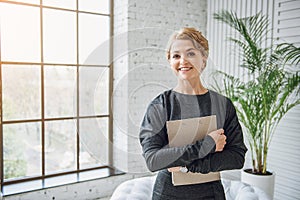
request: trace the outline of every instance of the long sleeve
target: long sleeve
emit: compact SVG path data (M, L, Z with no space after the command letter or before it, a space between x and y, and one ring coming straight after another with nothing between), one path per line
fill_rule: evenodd
M222 152L218 152L209 154L204 158L193 161L191 164L187 165L187 167L191 172L195 172L206 173L220 171L224 170L239 169L243 167L245 158L245 154L247 149L243 141L243 135L242 130L237 117L235 109L231 101L228 100L226 111L226 117L224 127L224 131L227 138L225 147Z
M184 166L200 158L204 158L206 156L210 153L215 151L215 142L210 136L206 136L203 140L200 140L193 144L180 147L169 147L166 129L166 122L167 118L166 109L162 103L158 103L152 102L148 108L140 129L140 142L142 146L143 150L143 155L146 161L147 166L150 171L155 171L171 167L180 166Z

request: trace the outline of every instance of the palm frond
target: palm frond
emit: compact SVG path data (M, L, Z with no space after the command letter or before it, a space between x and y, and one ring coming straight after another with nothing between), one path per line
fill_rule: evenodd
M266 58L266 50L260 47L260 43L264 38L264 36L267 31L268 22L267 18L263 16L259 13L253 16L246 18L239 19L235 13L223 10L218 13L214 13L214 18L227 24L234 29L239 32L243 40L242 41L238 39L233 38L229 39L239 45L245 56L243 67L248 68L252 72L256 71L260 71Z
M290 62L290 64L293 64L298 65L300 62L300 48L293 45L294 44L287 43L283 43L278 45L277 46L275 51L277 55L279 55L284 58L284 62L286 63Z
M300 79L299 72L298 72L295 74L290 74L286 72L288 77L280 84L282 84L280 88L280 95L279 100L275 103L273 104L274 106L272 110L271 117L274 118L279 114L277 113L282 113L279 115L283 115L286 114L281 112L285 110L279 110L286 105L290 96L294 93L297 95L299 94L300 90ZM280 121L281 117L275 119L278 120ZM297 98L296 101L297 103ZM293 105L295 104L290 104Z

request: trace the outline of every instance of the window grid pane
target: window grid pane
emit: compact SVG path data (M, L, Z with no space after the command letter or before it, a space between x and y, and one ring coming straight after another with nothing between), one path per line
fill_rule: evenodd
M5 3L0 3L0 9L1 51L1 58L3 61L32 62L40 62L41 57L40 50L41 52L40 43L40 11L38 7L34 7L17 5Z
M79 10L81 11L85 11L98 13L107 14L109 13L109 1L105 0L78 0L79 6Z
M40 0L10 0L12 1L24 3L35 4L39 5L40 4Z
M76 67L62 66L44 66L45 92L45 118L70 117L76 117L77 113L76 111L77 103L77 95L76 90L77 92L76 75Z
M80 136L79 134L80 140L80 168L83 169L87 167L92 167L98 165L108 165L108 145L109 141L108 136L108 118L92 118L90 119L81 119L80 122Z
M107 16L96 15L90 14L80 13L79 16L79 45L80 49L79 50L79 64L105 65L109 65L109 47L110 43L109 38L109 32L104 30L109 30L109 17Z
M37 119L41 118L41 75L40 66L22 66L6 65L2 65L2 89L3 103L3 120L18 120L33 119Z
M108 115L109 109L108 105L109 81L109 68L91 67L79 67L79 89L80 115L83 116L104 115Z
M4 179L12 179L20 177L24 177L37 175L41 175L41 154L42 150L41 141L41 128L40 123L21 123L17 124L11 124L3 126L4 154Z
M44 58L44 62L49 63L65 63L76 64L76 33L76 13L58 10L48 9L43 9L43 36Z
M76 1L72 0L62 0L64 1L60 0L43 0L42 3L45 6L57 7L62 8L70 9L75 10L76 8Z
M51 174L67 170L76 170L76 122L72 120L65 120L61 121L51 121L45 123L45 156L46 174Z

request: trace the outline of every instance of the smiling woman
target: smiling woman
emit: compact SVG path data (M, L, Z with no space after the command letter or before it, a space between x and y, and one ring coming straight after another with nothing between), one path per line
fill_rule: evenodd
M244 157L247 150L243 142L243 137L241 127L237 118L234 106L229 99L205 88L201 83L200 76L205 68L208 55L208 42L199 31L193 28L183 28L182 30L173 34L170 39L167 51L167 58L172 69L177 77L177 84L173 89L165 91L155 98L149 105L140 129L140 141L143 148L143 155L150 171L159 171L152 194L154 200L162 199L164 200L173 199L225 199L224 190L220 180L210 179L199 184L192 184L176 186L173 185L171 172L183 172L201 173L218 172L224 170L237 169L242 168L244 163ZM192 144L179 147L170 147L167 132L166 122L168 121L210 116L216 114L217 122L217 129L207 134L203 139L199 140ZM190 137L186 133L186 137Z

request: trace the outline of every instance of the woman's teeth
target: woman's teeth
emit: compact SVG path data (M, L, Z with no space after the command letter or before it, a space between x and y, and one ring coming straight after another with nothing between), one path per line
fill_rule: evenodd
M187 71L193 68L190 67L183 67L178 69L181 71Z

